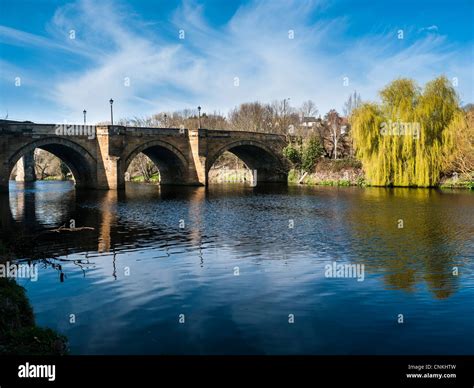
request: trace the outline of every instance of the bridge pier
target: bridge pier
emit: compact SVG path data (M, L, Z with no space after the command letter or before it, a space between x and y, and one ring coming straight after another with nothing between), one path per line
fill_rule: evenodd
M97 189L116 190L125 188L125 172L122 173L120 156L125 142L125 134L122 127L106 126L98 126L96 130L98 150L99 150L99 158L97 168Z
M17 164L16 176L15 180L19 182L33 182L36 180L35 167L34 151L32 151L27 153L21 157Z
M207 143L207 130L203 129L190 129L188 132L190 149L191 151L191 160L195 163L189 163L189 170L188 175L195 177L196 182L194 184L199 185L207 186L208 182L207 157L208 146Z

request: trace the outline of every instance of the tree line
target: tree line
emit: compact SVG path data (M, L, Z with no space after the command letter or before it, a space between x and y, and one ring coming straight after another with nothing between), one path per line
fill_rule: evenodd
M380 91L380 103L362 101L361 97L355 90L347 99L342 108L342 114L333 108L321 117L315 101L307 100L298 107L291 106L289 99L263 103L258 101L243 103L229 111L226 116L218 112L198 114L198 110L188 109L172 112L161 112L145 117L124 118L118 121L119 125L143 127L172 128L197 128L274 133L287 136L288 144L283 151L295 170L301 173L312 173L321 159L331 160L348 159L362 162L367 184L386 186L435 186L443 176L462 176L469 181L473 181L474 161L474 107L471 103L463 107L454 88L446 77L438 77L421 88L413 80L401 78L394 81ZM35 154L37 175L39 179L47 179L51 176L65 178L71 175L66 166L46 151L37 150ZM141 154L131 163L129 175L147 181L156 180L159 173L156 167L145 155ZM227 153L214 164L218 167L227 165L244 166L236 157Z

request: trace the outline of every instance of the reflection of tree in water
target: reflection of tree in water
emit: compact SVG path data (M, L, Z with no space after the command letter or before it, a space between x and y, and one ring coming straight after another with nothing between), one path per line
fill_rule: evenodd
M30 265L34 263L35 264L41 264L43 269L51 268L59 273L59 278L60 282L64 282L67 276L63 268L63 264L72 264L80 268L83 274L83 277L86 277L86 271L90 266L94 266L95 262L91 262L87 259L76 259L54 258L48 258L50 259L28 260L18 260L18 263L22 263L26 262Z
M443 194L434 190L412 189L384 189L370 188L361 192L364 200L359 200L358 206L351 206L352 211L348 213L353 233L352 248L356 253L356 261L364 264L368 271L385 273L385 283L392 288L413 291L418 283L426 282L429 290L438 298L447 298L455 292L458 286L458 277L453 275L453 267L462 265L462 259L464 252L463 238L457 231L467 228L459 218L463 211L463 206L451 199L443 198ZM400 219L403 223L403 228L397 227Z
M453 196L433 190L417 189L380 189L376 188L335 190L283 187L277 193L291 196L306 195L310 204L309 209L299 202L289 205L278 198L266 197L263 203L252 201L256 194L266 194L265 186L254 188L217 188L210 192L203 188L172 190L146 186L140 190L128 187L126 193L102 192L89 192L63 197L64 203L58 203L59 222L46 226L37 219L38 211L24 212L34 220L23 217L19 223L12 220L8 199L0 197L0 240L15 253L11 257L44 260L58 270L63 281L65 263L53 258L69 256L90 251L93 257L110 251L114 254L111 271L112 276L117 277L115 256L127 247L154 249L170 258L173 248L179 245L194 248L202 266L206 241L213 241L217 238L231 239L233 248L243 255L250 253L256 257L286 258L295 246L306 252L319 252L325 250L336 256L345 251L354 261L365 265L368 272L383 274L387 287L412 291L419 285L425 284L437 298L447 298L456 291L459 279L453 275L453 266L459 266L462 277L462 265L467 265L468 249L472 232L472 197L462 194ZM293 218L307 221L300 235L285 228L285 234L274 235L262 228L272 216L279 223L280 214L290 214ZM94 230L56 233L44 230L58 227L74 218L77 226L92 226ZM170 212L150 212L149 203L157 201L169 202ZM90 264L87 254L84 260L71 260L72 265L79 265L84 275ZM249 196L250 203L232 201L234 197ZM178 229L177 223L180 218L186 219L186 230ZM224 217L229 212L240 212L240 217ZM397 221L403 219L404 229L398 229ZM273 186L269 192L274 195L277 191ZM250 227L244 223L251 219L253 223ZM251 233L235 233L235 230L246 231ZM56 211L49 202L48 209ZM227 207L231 199L232 209ZM42 238L34 238L39 232Z

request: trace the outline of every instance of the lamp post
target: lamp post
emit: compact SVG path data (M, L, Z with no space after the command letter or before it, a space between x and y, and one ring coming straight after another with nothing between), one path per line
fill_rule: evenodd
M86 116L87 112L84 108L83 113L83 117L84 125L86 125Z
M165 113L164 116L164 120L165 126L167 129L167 114Z
M201 110L201 106L198 106L198 126L200 130L201 128L201 116L200 114Z
M111 112L111 125L113 125L113 104L114 100L112 98L109 100Z

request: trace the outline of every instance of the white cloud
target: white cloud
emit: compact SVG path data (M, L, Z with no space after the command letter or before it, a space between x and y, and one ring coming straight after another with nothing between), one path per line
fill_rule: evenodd
M177 9L168 25L158 25L134 14L132 9L109 2L99 3L85 0L58 9L47 31L58 37L58 42L16 32L17 43L43 46L46 50L57 49L85 56L84 67L77 71L55 75L53 80L49 79L48 96L51 104L60 107L60 111L51 109L51 121L80 120L82 110L86 108L91 121L108 120L108 99L114 97L115 117L131 117L149 114L162 110L174 110L201 105L205 111L227 111L242 102L258 100L267 102L290 97L292 106L313 98L322 114L332 108L340 109L348 95L356 88L364 99L375 99L377 91L394 78L405 76L414 78L421 83L438 75L458 76L464 99L473 100L472 75L468 70L468 55L456 48L448 45L442 36L430 34L410 43L397 39L395 30L392 35L372 36L356 39L343 34L349 15L332 20L311 20L321 2L256 2L241 7L224 26L214 27L205 20L202 6L186 1ZM71 27L76 29L77 39L72 44L64 38ZM185 40L177 39L179 29L185 29ZM11 31L0 30L0 37L6 34L15 35ZM343 86L343 77L349 77L349 86ZM125 76L130 78L130 87L124 85ZM234 77L239 77L239 87L234 86ZM294 39L289 39L289 30L294 30ZM435 26L429 26L426 30L433 31Z
M438 30L438 26L436 25L430 25L432 26L425 27L420 29L419 31L421 32L425 31L432 32L437 32Z

